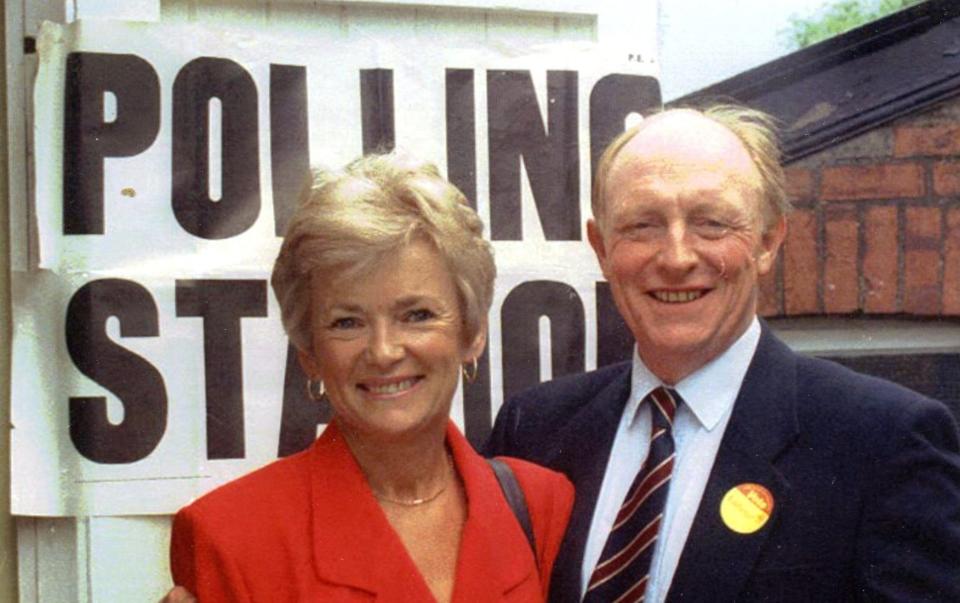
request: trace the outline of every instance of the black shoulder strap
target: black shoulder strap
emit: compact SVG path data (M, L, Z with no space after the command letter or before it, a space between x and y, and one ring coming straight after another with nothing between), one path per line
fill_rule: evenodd
M500 459L494 458L487 459L499 483L505 498L526 536L534 555L535 559L539 560L536 550L535 538L524 494L510 466Z

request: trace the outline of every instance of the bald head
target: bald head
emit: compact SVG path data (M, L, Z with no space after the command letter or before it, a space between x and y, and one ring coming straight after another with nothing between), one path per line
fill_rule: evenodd
M783 172L779 162L779 151L771 118L763 113L737 106L718 105L703 110L685 109L671 109L648 117L613 141L602 156L595 174L592 203L593 216L602 224L612 174L624 161L645 163L644 168L664 174L696 157L698 162L713 161L724 168L717 172L736 175L738 181L729 184L744 187L745 194L758 196L766 228L775 223L789 211Z

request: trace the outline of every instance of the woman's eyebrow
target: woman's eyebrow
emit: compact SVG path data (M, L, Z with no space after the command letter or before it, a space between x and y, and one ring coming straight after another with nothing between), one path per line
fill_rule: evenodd
M431 297L423 295L409 295L411 296L406 296L399 299L394 303L394 308L406 308L426 303L429 303L435 300Z
M320 310L327 313L337 311L352 313L360 313L364 310L360 305L349 303L335 303L328 306L321 306Z

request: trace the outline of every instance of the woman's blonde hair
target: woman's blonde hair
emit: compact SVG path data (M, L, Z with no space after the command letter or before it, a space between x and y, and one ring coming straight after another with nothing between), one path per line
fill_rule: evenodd
M317 273L333 277L361 275L374 269L383 259L415 240L426 240L432 244L446 263L458 293L466 340L471 341L484 325L491 302L496 271L491 244L482 238L483 224L462 193L442 176L435 166L398 152L365 156L352 162L339 171L313 170L286 231L286 235L272 272L271 283L279 303L284 328L294 345L304 351L311 351L311 275Z

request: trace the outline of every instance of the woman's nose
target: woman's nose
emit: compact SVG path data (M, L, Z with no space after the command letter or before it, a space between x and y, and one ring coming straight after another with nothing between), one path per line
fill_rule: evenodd
M367 348L368 361L376 365L389 365L403 358L404 348L400 337L395 328L388 325L377 325L373 329Z

